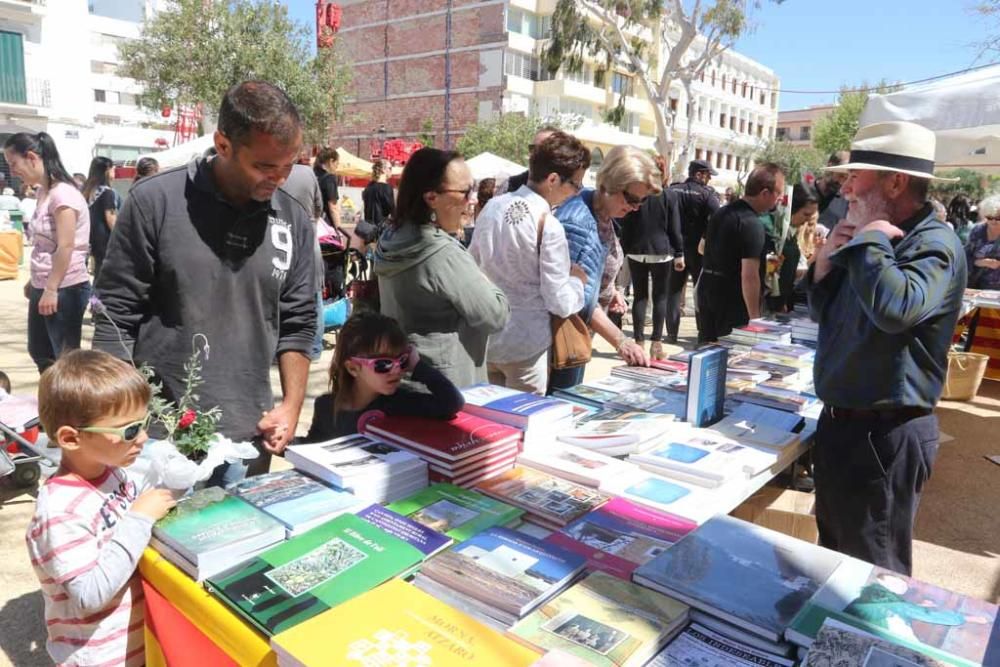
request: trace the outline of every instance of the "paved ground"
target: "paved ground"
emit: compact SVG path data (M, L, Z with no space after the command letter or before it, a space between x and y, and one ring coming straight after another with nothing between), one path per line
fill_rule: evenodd
M1000 418L1000 383L987 383L975 401L968 403L944 402L939 410L942 430L956 438L943 445L918 516L915 549L916 576L959 592L995 601L1000 597L1000 513L1000 467L983 458L987 455L1000 454L1000 442L995 435ZM41 597L24 548L23 535L33 508L33 493L20 492L0 486L0 667L11 664L21 666L50 665L44 647L45 633ZM17 393L32 394L37 390L37 373L26 351L26 302L21 292L24 280L0 282L0 368L9 374ZM311 370L307 403L300 422L300 433L309 425L313 398L325 390L332 353L329 349ZM594 360L588 367L588 377L604 377L618 361L611 348L602 342L597 347ZM685 318L681 331L682 341L690 344L693 331L691 318ZM276 372L272 382L278 392ZM84 327L88 340L92 329Z

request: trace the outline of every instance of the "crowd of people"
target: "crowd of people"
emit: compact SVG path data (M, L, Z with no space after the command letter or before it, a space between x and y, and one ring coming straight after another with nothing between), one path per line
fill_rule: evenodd
M633 366L664 356L663 342L677 342L686 289L694 289L699 342L712 341L770 309L788 311L799 285L819 326L815 391L825 404L816 438L817 518L822 544L901 572L909 572L913 513L936 454L938 431L932 410L941 392L951 339L966 284L992 285L1000 273L1000 201L990 197L977 207L984 221L970 228L965 250L959 237L968 220L949 228L926 199L933 172L934 134L909 122L863 127L849 154L836 156L818 181L793 185L790 232L779 240L772 214L784 195L786 175L779 164L758 164L739 193L715 194L710 163L693 160L685 180L671 184L665 162L628 145L612 148L596 172L596 187L583 187L591 153L576 137L555 128L543 128L532 141L528 170L502 185L476 183L460 153L424 147L410 157L394 192L381 160L364 195L364 222L353 234L371 253L378 282L378 311L360 308L341 329L330 372L330 392L317 399L307 439L320 440L356 432L372 412L449 418L464 406L459 387L486 381L540 394L582 382L586 363L552 368L552 322L576 317ZM266 82L248 81L230 88L220 105L213 154L137 181L123 200L110 187L111 161L97 157L81 187L66 170L49 135L16 134L5 142L5 156L17 178L40 192L29 227L33 248L28 286L29 352L43 375L39 397L43 427L64 453L62 467L41 491L28 542L46 599L50 653L59 661L106 661L112 655L140 662L142 604L135 605L134 567L154 521L170 509L170 496L140 489L126 472L146 439L148 388L131 365L154 367L168 401L185 392L193 340L208 340L198 393L203 407L221 407L220 434L257 445L257 459L221 466L209 482L223 484L264 472L295 436L321 324L323 274L317 252L319 229L349 234L338 214L337 151L322 149L311 168L301 165L302 119L284 91ZM98 304L93 351L75 351L91 289L87 257L93 255ZM94 492L84 508L64 489L76 484ZM268 375L277 362L283 395L275 403ZM620 327L631 290L632 336ZM653 320L648 351L644 331L648 310ZM970 207L952 201L951 211L967 217Z

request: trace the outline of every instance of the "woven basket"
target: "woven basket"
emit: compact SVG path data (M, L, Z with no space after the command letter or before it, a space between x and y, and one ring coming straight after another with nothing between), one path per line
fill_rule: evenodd
M942 399L968 401L976 396L985 373L989 359L987 355L978 353L950 351L948 357L948 369Z

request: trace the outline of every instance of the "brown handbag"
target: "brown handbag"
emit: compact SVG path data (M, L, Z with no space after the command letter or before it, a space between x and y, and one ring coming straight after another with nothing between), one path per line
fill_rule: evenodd
M592 351L592 340L588 325L579 314L573 314L566 318L550 315L551 321L552 341L550 359L550 367L557 370L573 368L586 365L591 359ZM547 215L543 214L538 225L536 252L540 256L542 243L544 224Z

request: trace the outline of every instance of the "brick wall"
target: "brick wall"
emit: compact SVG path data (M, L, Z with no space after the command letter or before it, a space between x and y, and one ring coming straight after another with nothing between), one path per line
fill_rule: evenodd
M342 28L338 38L340 48L353 62L352 102L345 105L344 118L331 129L331 143L342 143L350 150L358 149L356 135L364 135L361 146L367 151L368 139L380 125L385 126L388 137L412 139L420 132L426 119L433 121L439 147L443 144L445 97L446 0L388 0L389 24L385 24L386 0L372 0L343 6ZM451 52L451 120L452 143L463 128L477 121L480 101L490 101L498 111L502 97L502 86L481 90L467 90L478 88L481 74L480 50ZM506 41L503 4L483 6L473 0L453 0L451 48L460 49ZM388 50L389 59L387 69L384 56ZM385 84L386 69L388 73L388 88Z

